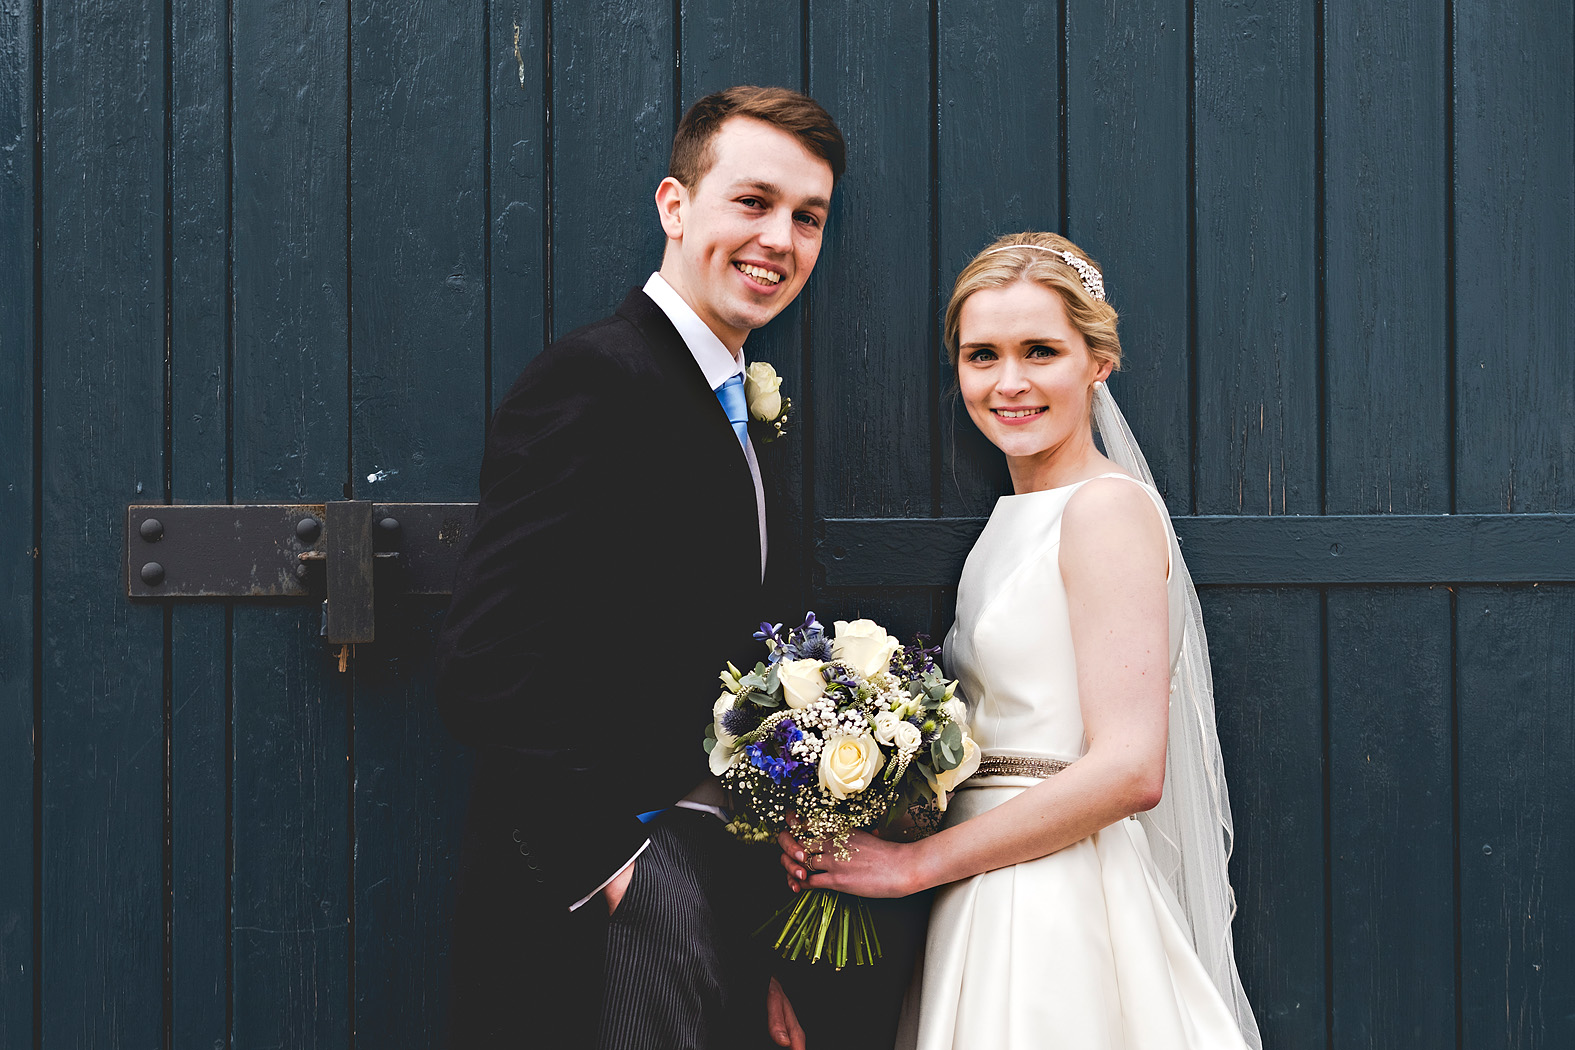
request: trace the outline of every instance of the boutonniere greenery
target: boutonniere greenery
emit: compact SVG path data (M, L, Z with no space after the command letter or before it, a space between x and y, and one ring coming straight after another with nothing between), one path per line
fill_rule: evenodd
M785 434L792 402L781 391L782 380L769 363L757 361L749 365L745 373L744 381L746 398L750 419L769 428L764 442L769 443Z

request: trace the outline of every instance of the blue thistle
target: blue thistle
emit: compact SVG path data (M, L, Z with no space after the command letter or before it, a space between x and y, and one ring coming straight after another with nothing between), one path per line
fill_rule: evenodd
M755 712L749 709L749 705L733 707L724 713L721 719L721 728L736 738L751 732L759 726L761 719Z

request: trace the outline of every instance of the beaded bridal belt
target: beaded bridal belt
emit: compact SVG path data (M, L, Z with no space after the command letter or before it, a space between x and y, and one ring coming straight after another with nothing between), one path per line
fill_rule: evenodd
M1045 779L1067 768L1072 762L1058 759L1008 755L984 754L973 777L1011 776Z

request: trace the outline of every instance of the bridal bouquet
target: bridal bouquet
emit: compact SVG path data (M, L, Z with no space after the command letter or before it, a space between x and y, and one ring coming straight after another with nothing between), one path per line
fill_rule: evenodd
M979 767L979 750L967 732L965 704L954 697L957 682L946 679L933 659L935 651L918 644L904 647L873 620L837 621L831 637L811 612L800 626L784 632L781 625L762 624L755 637L768 647L768 658L746 674L729 663L720 676L724 690L716 702L705 742L711 768L735 800L730 832L748 841L769 841L789 826L801 841L845 858L850 835L859 828L891 827L904 817L933 830L935 814L945 809L949 793ZM822 888L800 894L775 945L786 958L830 959L836 967L872 963L881 953L865 901Z

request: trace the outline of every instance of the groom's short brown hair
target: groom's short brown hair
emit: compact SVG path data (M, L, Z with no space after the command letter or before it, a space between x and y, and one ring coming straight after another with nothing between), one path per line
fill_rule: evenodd
M707 95L693 104L681 120L673 141L668 175L692 190L716 162L712 142L725 120L737 116L749 117L783 130L798 140L808 152L826 162L832 171L834 183L841 178L845 167L845 144L842 134L828 112L815 100L801 93L783 88L740 85Z

